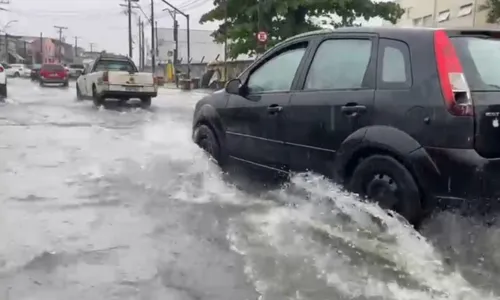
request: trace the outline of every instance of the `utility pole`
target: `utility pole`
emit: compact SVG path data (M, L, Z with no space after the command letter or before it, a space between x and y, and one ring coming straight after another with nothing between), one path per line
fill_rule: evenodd
M95 45L95 43L89 43L90 47L90 52L93 52L93 48Z
M62 26L53 26L58 30L59 34L59 43L58 52L59 62L62 62L62 40L63 30L67 30L69 28Z
M75 41L75 47L74 45L75 51L75 57L78 57L78 41L79 37L77 36L74 37Z
M167 5L176 12L182 15L186 18L187 22L187 54L188 78L190 78L191 68L190 64L191 62L191 55L190 28L190 15L183 12L165 0L160 0Z
M44 62L44 54L43 56L44 51L43 34L44 33L40 32L40 62L38 63L43 64Z
M133 56L132 36L132 9L131 0L129 0L127 1L128 9L128 33L129 51L129 57L132 58Z
M142 27L141 29L142 23L141 19L139 16L138 25L138 42L139 48L138 46L139 58L139 68L142 72L143 67L142 64Z
M146 55L145 49L146 45L145 38L145 32L144 27L145 29L144 23L142 20L141 25L141 50L140 48L142 59L142 64L143 70L145 65L146 59Z
M151 41L152 67L152 71L154 77L155 75L156 56L155 49L155 27L154 8L154 0L151 0L151 15L150 19L151 25Z
M155 46L156 44L155 48L155 52L158 58L159 56L159 47L158 30L158 22L155 22L155 39L156 41Z

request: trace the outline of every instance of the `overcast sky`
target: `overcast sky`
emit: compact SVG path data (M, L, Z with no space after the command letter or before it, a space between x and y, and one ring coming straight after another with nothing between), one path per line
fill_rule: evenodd
M63 33L69 43L73 43L75 35L79 37L79 45L89 50L90 43L95 43L94 49L99 50L105 49L112 52L128 53L128 18L123 12L125 8L119 4L126 4L126 0L10 0L10 4L1 5L2 8L9 9L10 12L0 12L0 31L9 21L18 20L7 27L7 32L13 34L39 36L41 31L44 36L58 38L58 33L54 26L63 26L69 28ZM182 8L192 16L191 27L195 29L213 29L216 25L199 25L199 19L202 14L211 9L213 0L169 0L172 4ZM168 12L162 11L166 6L161 0L155 0L156 17L160 27L172 27L172 19ZM136 14L133 18L133 36L137 38L137 27L138 17L144 17L140 11L136 9ZM140 4L146 14L150 14L150 0L140 0ZM178 17L180 26L186 26L185 18ZM149 27L146 31L147 38L150 34Z
M45 36L57 38L59 34L54 26L62 26L67 27L63 34L68 42L73 43L75 35L79 37L79 45L87 49L91 48L89 43L96 43L93 49L128 54L128 21L121 4L125 4L127 0L10 0L10 4L0 5L11 12L0 12L0 31L9 21L18 20L9 26L6 31L11 34L39 36L41 32ZM215 24L199 25L200 16L212 8L212 0L166 0L191 15L191 29L215 29ZM154 0L155 5L156 17L160 27L172 27L172 19L168 12L161 11L168 7L160 0ZM133 37L137 39L137 23L138 17L144 17L140 11L136 9L136 15L133 19ZM150 0L140 0L139 4L146 14L150 14ZM186 24L184 17L178 17L180 27L185 28ZM150 28L145 35L150 36ZM0 0L4 2L9 0Z

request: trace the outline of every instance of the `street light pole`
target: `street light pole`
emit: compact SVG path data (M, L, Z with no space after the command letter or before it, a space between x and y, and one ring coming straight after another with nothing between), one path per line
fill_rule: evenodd
M153 77L155 74L156 57L155 48L155 27L154 8L154 2L155 1L151 0L151 15L150 19L151 25L151 43L152 65L152 69Z
M188 74L188 78L190 78L191 69L190 65L191 61L191 52L190 45L191 47L190 36L190 15L183 12L165 0L160 0L167 5L176 12L182 15L186 18L187 22L187 58Z

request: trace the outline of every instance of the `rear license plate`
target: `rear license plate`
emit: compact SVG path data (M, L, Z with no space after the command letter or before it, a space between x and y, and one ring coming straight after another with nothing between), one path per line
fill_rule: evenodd
M50 74L50 77L59 77L58 74L54 73L55 74Z
M137 91L140 89L137 87L125 87L125 90L128 91Z

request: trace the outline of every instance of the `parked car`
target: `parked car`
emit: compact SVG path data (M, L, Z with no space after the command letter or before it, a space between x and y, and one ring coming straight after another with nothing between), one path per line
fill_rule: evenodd
M136 66L132 60L126 56L110 54L101 54L96 60L89 64L81 76L77 79L76 86L76 95L78 100L88 99L92 99L96 107L104 105L106 100L114 98L124 102L134 98L140 99L142 108L150 107L152 98L157 96L157 86L156 81L152 73L139 72Z
M467 29L399 28L365 28L361 27L307 33L286 40L264 54L237 78L228 82L224 90L205 97L196 104L193 121L193 140L224 166L234 161L277 172L311 170L330 177L350 190L379 202L382 207L393 209L415 224L438 206L448 207L467 207L470 212L486 213L489 209L498 208L500 192L500 117L500 31Z
M84 65L82 64L70 64L68 68L69 68L69 74L70 78L77 78L82 74L84 69Z
M31 71L26 65L22 64L10 64L10 68L7 69L7 75L11 77L30 77L31 73Z
M39 82L41 87L47 84L62 84L62 86L67 87L69 84L69 75L66 69L62 65L58 64L43 64L39 72Z
M39 79L39 72L41 68L42 65L40 64L33 64L31 67L30 77L32 81L35 81Z
M0 97L2 98L6 98L8 94L7 93L7 78L6 71L2 63L0 66Z

